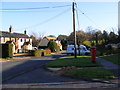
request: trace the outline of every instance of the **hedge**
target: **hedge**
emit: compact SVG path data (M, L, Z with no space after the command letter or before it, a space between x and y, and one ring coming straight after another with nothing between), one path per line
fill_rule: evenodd
M47 54L51 54L51 50L47 48L45 49L46 53Z
M7 58L9 58L7 57L12 58L13 56L13 44L0 44L2 48L1 47L2 51L1 49L2 53L2 56L1 54L2 58Z
M34 56L45 56L46 55L46 51L44 50L29 50L29 55Z

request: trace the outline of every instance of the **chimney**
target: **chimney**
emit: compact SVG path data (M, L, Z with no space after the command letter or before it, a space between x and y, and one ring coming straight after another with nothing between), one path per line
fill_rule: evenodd
M13 31L13 29L11 25L10 24L9 32L12 33Z
M24 34L27 34L27 31L25 29Z

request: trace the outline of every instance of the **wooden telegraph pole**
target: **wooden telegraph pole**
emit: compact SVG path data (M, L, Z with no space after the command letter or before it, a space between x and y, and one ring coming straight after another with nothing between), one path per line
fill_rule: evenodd
M77 53L76 44L77 46L76 41L76 36L75 23L75 5L74 1L72 5L73 17L73 26L74 38L74 57L77 58Z

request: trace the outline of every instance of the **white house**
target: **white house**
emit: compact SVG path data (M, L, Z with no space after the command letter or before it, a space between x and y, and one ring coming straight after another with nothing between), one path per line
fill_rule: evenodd
M10 26L9 31L10 32L4 31L0 31L0 44L3 44L9 41L12 42L13 42L14 45L13 45L15 49L14 52L15 53L21 52L27 50L32 50L32 39L26 34L26 30L25 29L24 33L13 33L13 29L12 26ZM27 43L27 47L25 48L26 43Z

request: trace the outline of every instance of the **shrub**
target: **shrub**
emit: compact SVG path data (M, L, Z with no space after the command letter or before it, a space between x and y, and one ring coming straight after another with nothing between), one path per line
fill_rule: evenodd
M29 55L34 56L45 56L46 55L46 51L44 50L29 50Z
M112 54L116 54L120 53L120 50L118 49L113 49L110 47L106 48L99 48L99 50L97 50L97 55L100 56L108 55Z
M11 59L13 56L13 44L8 44L8 55Z
M112 46L110 45L108 45L107 48L108 50L112 50Z
M47 54L51 54L51 50L47 48L45 49L46 53Z
M56 48L56 52L59 52L60 50L60 48L57 44Z
M60 51L60 48L55 41L49 41L48 46L48 47L51 51L52 52L56 52Z
M33 56L34 56L35 50L29 50L28 53L28 55Z
M1 49L2 53L1 57L2 55L2 58L7 58L8 57L12 58L13 56L13 44L1 44L2 50Z

